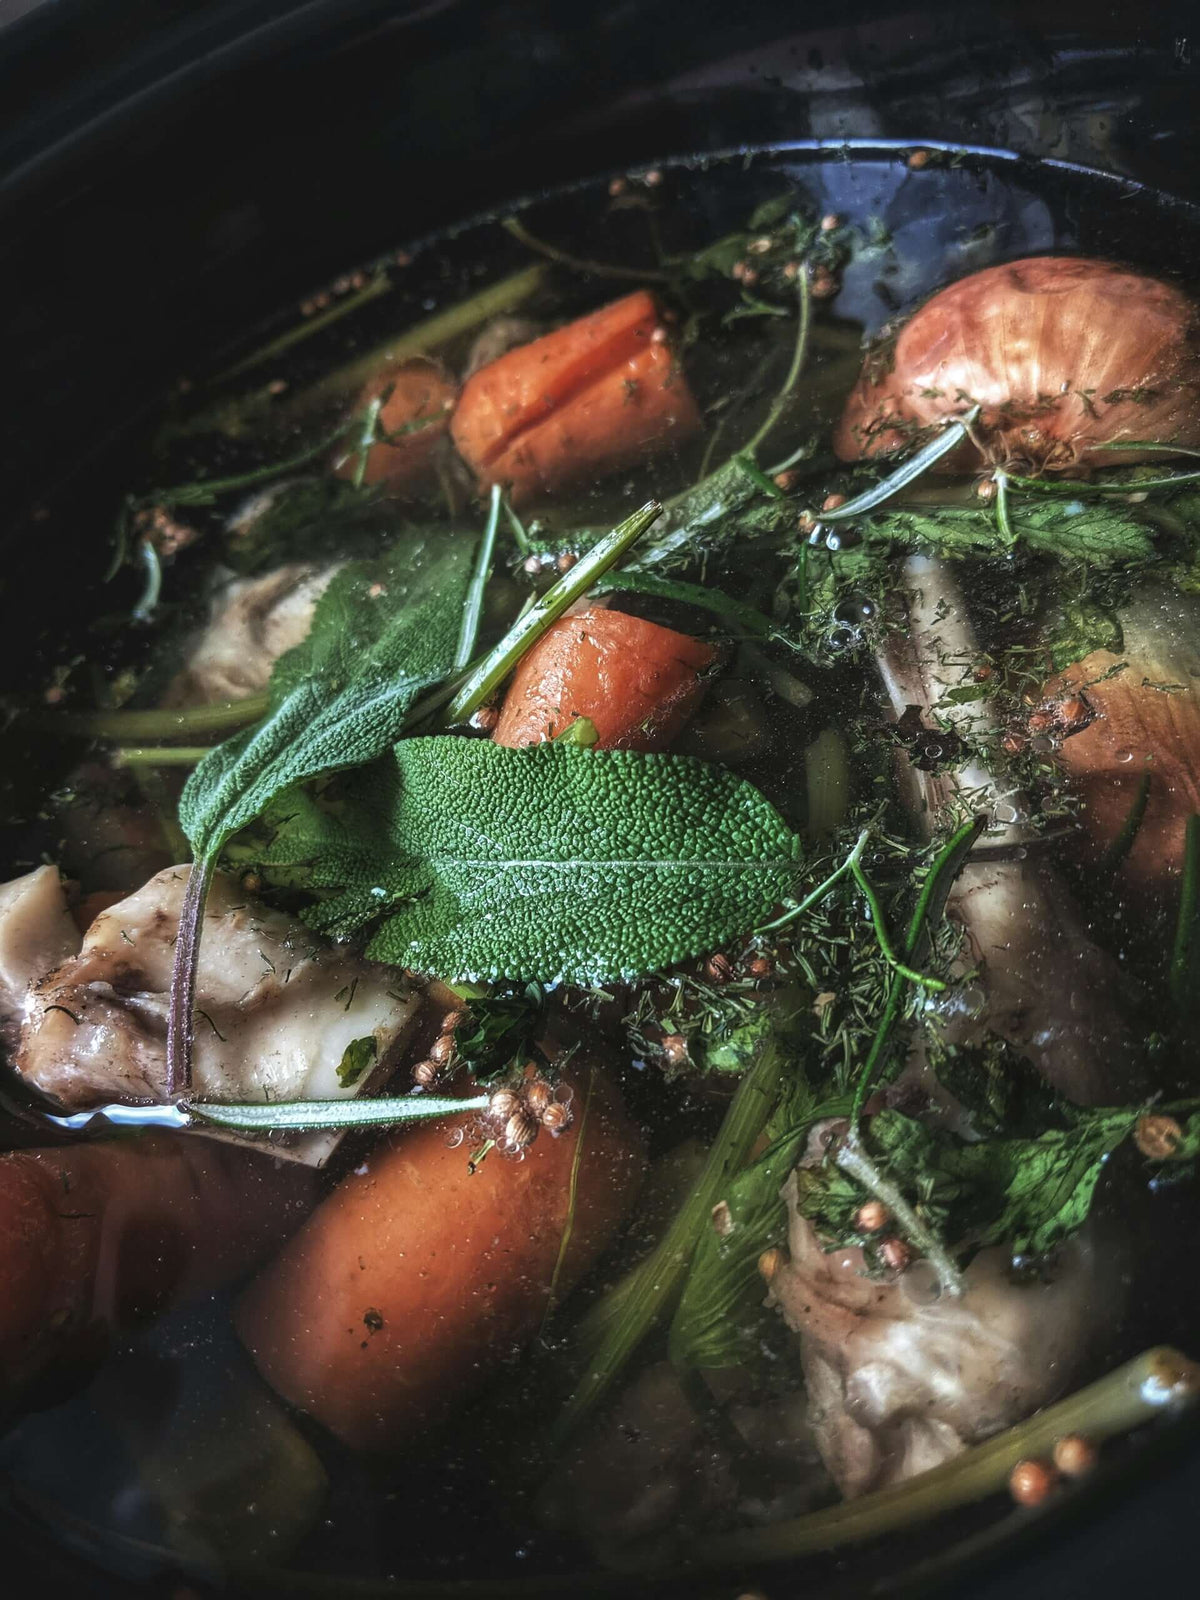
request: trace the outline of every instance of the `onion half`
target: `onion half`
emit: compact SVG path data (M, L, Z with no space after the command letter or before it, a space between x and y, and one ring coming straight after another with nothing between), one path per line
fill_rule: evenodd
M938 471L968 471L985 464L1030 473L1078 474L1099 463L1110 465L1141 459L1137 453L1095 447L1122 440L1173 443L1185 448L1200 448L1200 311L1178 288L1110 263L1090 258L1034 257L982 270L937 293L906 322L890 348L867 361L833 438L840 459L855 460L906 447L924 430L979 403L983 410L974 429L978 444L966 443L939 464Z

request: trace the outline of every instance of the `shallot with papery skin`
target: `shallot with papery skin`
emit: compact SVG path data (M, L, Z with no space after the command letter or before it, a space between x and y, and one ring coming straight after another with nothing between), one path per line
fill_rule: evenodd
M1022 471L1076 475L1094 467L1146 459L1137 452L1097 448L1124 440L1200 447L1200 311L1178 288L1111 263L1088 258L1034 257L982 270L941 290L911 317L897 336L883 371L883 357L867 364L834 436L834 449L843 460L855 460L905 447L918 434L978 404L982 407L973 438L939 464L939 472L977 470L980 450L990 465Z

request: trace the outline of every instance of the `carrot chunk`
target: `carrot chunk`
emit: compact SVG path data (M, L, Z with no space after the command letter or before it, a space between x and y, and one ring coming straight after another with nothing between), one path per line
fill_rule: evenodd
M387 390L391 391L380 411L378 422L380 437L369 449L363 481L367 484L382 484L393 494L415 488L430 473L438 443L446 434L457 387L437 363L416 359L381 373L366 386L357 402L360 410ZM358 460L352 436L339 446L338 476L353 478Z
M501 482L516 503L548 494L595 475L633 464L676 440L684 440L701 427L699 413L665 338L658 306L650 293L640 290L502 356L473 375L465 385L451 423L453 442L484 488Z
M313 1416L353 1448L376 1452L402 1450L414 1433L443 1419L483 1384L518 1343L536 1334L551 1303L582 1278L635 1200L642 1167L642 1139L603 1072L574 1075L574 1123L558 1139L543 1130L518 1161L495 1150L472 1172L466 1144L452 1147L444 1125L426 1124L390 1135L338 1186L258 1279L244 1292L235 1313L235 1325L265 1378L284 1398Z
M705 673L717 657L711 645L645 620L606 609L589 609L579 615L561 618L520 662L504 702L494 741L512 748L537 743L565 731L577 718L586 717L596 726L599 747L648 751L666 747L698 707L708 687Z

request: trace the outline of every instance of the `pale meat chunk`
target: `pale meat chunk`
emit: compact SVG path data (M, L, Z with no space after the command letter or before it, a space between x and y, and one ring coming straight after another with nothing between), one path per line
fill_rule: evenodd
M822 1250L812 1224L798 1212L794 1177L783 1188L790 1212L790 1261L771 1276L769 1296L801 1338L801 1353L810 1404L809 1418L827 1469L847 1498L898 1483L951 1459L966 1448L1015 1424L1066 1391L1092 1358L1097 1334L1119 1315L1122 1300L1119 1252L1097 1248L1087 1224L1023 1280L1012 1273L1009 1251L999 1247L980 1250L964 1272L966 1291L958 1300L940 1294L927 1263L919 1261L897 1277L881 1281L866 1276L861 1249Z
M64 888L57 868L47 865L0 886L0 1036L8 1042L14 1040L25 1018L29 987L46 972L77 952L81 940L69 911Z
M324 942L297 921L255 902L232 876L217 874L205 911L197 986L193 1091L196 1097L232 1102L351 1097L393 1062L420 1004L420 994L394 970L359 960ZM135 893L99 915L85 934L81 950L32 986L15 1064L27 1080L72 1110L116 1100L156 1100L165 1097L167 1010L180 903L190 869L181 865L161 872ZM368 1038L375 1042L370 1066L354 1083L341 1083L338 1072L349 1045ZM311 1141L319 1159L333 1141Z
M339 567L335 564L290 563L260 577L232 580L215 595L210 618L188 653L183 668L170 685L163 701L166 706L181 707L242 698L264 691L276 659L307 636L316 604Z

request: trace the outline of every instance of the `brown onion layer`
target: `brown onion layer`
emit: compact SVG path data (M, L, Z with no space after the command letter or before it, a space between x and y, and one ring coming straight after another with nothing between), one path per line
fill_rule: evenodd
M983 464L1030 472L1077 473L1100 463L1111 466L1139 458L1137 454L1096 447L1123 440L1174 443L1186 448L1200 447L1200 311L1178 288L1108 262L1089 258L1035 257L985 269L939 291L906 322L891 347L868 360L835 432L834 447L843 461L860 459L908 446L923 431L977 403L983 408L974 431L984 454L968 443L940 463L939 471L964 471Z

